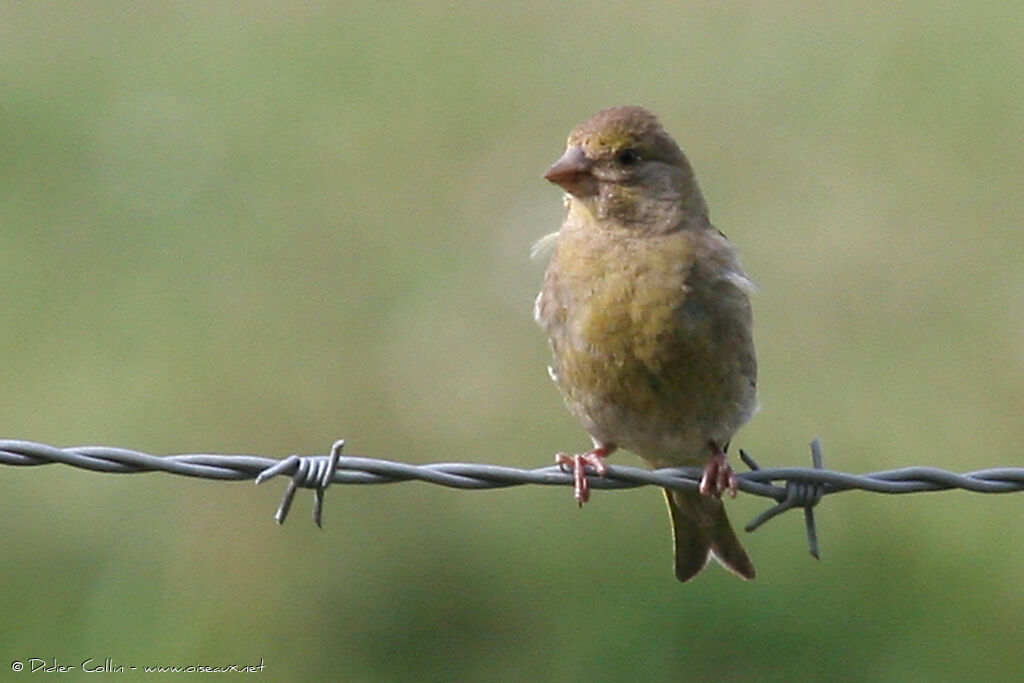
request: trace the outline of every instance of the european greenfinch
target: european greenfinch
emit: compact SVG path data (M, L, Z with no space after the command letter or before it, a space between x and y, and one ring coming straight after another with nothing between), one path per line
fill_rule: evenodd
M674 532L676 578L685 582L699 573L711 557L743 578L753 579L756 570L729 523L721 497L726 490L735 495L736 481L725 455L734 433L756 412L756 365L749 295L754 288L728 239L710 223L706 204L687 158L651 112L637 106L602 110L570 133L566 150L543 177L565 190L567 215L559 231L541 240L551 251L534 317L548 335L554 359L549 371L570 409L592 438L593 449L579 455L556 457L575 472L576 498L581 505L588 499L587 466L599 475L607 473L603 459L620 447L634 452L653 467L701 466L704 473L698 491L665 490Z

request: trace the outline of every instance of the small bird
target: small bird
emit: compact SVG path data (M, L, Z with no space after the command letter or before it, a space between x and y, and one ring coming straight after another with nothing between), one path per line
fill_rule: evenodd
M687 158L651 112L641 107L617 107L601 111L571 132L565 151L543 177L565 190L567 215L559 231L541 239L535 249L551 251L534 315L548 335L554 360L548 371L593 442L593 449L575 456L560 454L555 459L575 472L575 497L581 506L589 497L586 475L588 465L598 476L608 472L603 459L621 447L637 454L653 467L703 466L699 491L665 490L674 533L676 578L684 582L701 572L710 557L746 579L755 578L755 568L729 523L721 497L726 490L735 495L737 483L725 455L733 435L756 411L756 366L749 295L754 288L728 239L710 223L706 204Z

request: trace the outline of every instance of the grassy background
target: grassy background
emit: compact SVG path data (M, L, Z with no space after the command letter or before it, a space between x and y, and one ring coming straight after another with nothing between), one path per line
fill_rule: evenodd
M763 410L736 440L767 465L804 465L811 436L823 438L827 466L857 472L922 463L961 471L1019 463L1024 431L1024 86L1024 12L1010 3L698 3L454 5L447 3L7 3L0 4L0 353L0 436L71 445L95 442L155 452L320 453L342 435L353 453L418 462L468 460L534 467L587 442L546 377L547 346L529 314L543 266L527 259L529 244L561 222L560 193L539 178L573 126L606 105L643 104L655 110L689 153L718 225L733 239L762 290L755 302ZM330 490L323 532L308 522L308 493L281 529L271 519L285 482L261 487L153 476L120 477L51 467L3 471L3 665L36 656L78 666L88 656L128 665L266 663L272 679L407 680L414 679L761 680L1012 680L1024 664L1024 515L1018 498L952 493L900 498L852 493L827 500L818 512L824 559L807 558L799 515L791 514L746 539L761 576L748 585L716 568L686 586L671 578L667 517L657 492L601 493L581 513L565 490L535 488L469 494L420 484ZM739 497L729 508L740 524L764 508L766 501Z

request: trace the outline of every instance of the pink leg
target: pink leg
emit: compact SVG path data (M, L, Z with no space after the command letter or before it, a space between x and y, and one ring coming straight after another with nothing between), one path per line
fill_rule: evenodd
M586 468L588 464L599 477L607 474L607 468L603 459L613 453L618 448L613 444L595 444L595 448L588 452L571 456L561 453L556 454L555 459L556 463L570 469L574 475L574 496L580 507L589 500L590 494L588 482L586 476Z
M701 494L720 498L724 492L728 491L731 497L735 497L738 489L738 485L735 476L724 451L713 442L708 442L712 452L712 457L705 466L699 488Z

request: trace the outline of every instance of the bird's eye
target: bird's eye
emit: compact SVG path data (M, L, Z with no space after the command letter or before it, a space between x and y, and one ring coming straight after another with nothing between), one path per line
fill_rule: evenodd
M616 156L616 160L623 166L632 166L636 164L640 161L640 155L634 148L627 148L620 151Z

